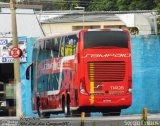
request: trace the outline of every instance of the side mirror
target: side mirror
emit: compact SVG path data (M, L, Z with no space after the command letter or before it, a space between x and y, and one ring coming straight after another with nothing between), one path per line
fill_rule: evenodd
M33 66L33 63L32 63L27 67L26 72L26 79L29 80L30 78L30 68L34 67Z

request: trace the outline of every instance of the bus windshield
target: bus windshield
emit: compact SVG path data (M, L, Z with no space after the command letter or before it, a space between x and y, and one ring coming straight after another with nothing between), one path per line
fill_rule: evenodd
M128 36L126 32L120 31L88 31L90 32L85 32L84 35L84 49L89 48L105 47L113 47L128 48Z

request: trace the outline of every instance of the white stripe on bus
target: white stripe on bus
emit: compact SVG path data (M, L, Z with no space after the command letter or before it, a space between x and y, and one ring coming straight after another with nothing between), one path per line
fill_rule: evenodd
M47 91L47 95L54 95L59 93L60 91L60 90L62 83L62 78L63 64L64 62L72 60L75 58L75 55L71 55L73 56L68 56L64 57L61 59L60 70L59 82L58 85L59 85L58 90L52 91Z

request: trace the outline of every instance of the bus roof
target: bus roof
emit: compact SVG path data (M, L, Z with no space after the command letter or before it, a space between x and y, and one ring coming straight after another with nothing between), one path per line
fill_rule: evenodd
M58 33L54 34L44 37L38 38L37 42L38 41L54 38L57 37L70 35L77 34L82 31L85 30L91 31L95 31L104 30L102 29L80 29L82 30L73 31L66 33ZM124 29L110 28L107 30L114 31L124 31Z
M49 39L57 37L70 35L77 34L82 30L77 30L79 31L74 31L66 33L58 33L54 34L44 37L39 38L38 41L42 40Z

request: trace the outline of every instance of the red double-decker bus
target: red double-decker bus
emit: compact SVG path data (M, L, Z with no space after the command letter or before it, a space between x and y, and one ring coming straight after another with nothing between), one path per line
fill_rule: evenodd
M31 79L32 106L33 112L38 113L42 117L49 117L51 113L58 113L63 112L67 116L77 114L83 111L87 113L94 112L102 112L104 116L109 113L115 115L119 115L122 109L130 106L132 102L132 86L131 53L130 36L128 30L110 29L100 29L98 30L82 30L64 34L55 35L38 39L38 40L34 45L33 51L32 64L27 68L26 75L27 79Z

